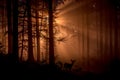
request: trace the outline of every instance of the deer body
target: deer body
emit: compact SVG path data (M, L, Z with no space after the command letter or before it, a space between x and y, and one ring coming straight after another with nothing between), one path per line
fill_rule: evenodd
M71 63L64 63L64 69L68 71L68 70L71 71L73 65L75 61L76 60L71 60Z
M56 64L57 69L63 70L62 69L63 63L60 61L59 60Z

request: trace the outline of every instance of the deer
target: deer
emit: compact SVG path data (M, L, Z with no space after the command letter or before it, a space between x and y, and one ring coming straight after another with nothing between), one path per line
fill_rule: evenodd
M64 63L64 69L68 71L71 71L72 67L75 62L76 61L71 59L71 63Z
M60 70L62 70L63 63L60 61L59 60L56 64L56 68Z

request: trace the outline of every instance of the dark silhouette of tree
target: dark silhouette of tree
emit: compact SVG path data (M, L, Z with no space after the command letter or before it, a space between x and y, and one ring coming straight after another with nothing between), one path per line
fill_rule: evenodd
M34 61L33 52L33 47L32 42L33 44L32 39L32 26L31 13L31 0L26 0L27 10L28 21L27 19L28 27L28 61L33 62Z
M53 1L52 0L48 0L48 6L49 20L49 64L52 66L54 66L55 62L54 64L54 41L53 28L53 7L52 9Z
M115 48L115 53L114 51L115 55L115 59L116 57L118 60L119 53L118 49L119 51L118 46L118 41L119 43L118 38L118 32L119 26L118 22L119 24L118 15L120 10L119 6L120 8L120 1L118 0L110 0L112 5L113 11L114 9L113 14L114 18L113 21L115 26L114 27L114 33L115 41L114 39L115 46L114 44Z
M7 16L8 28L8 42L9 40L8 45L8 53L11 54L12 54L12 17L11 12L12 14L11 10L12 6L11 4L11 0L7 0L6 2L7 8Z
M118 51L119 49L118 49L118 42L120 42L118 41L118 35L119 33L118 33L118 30L119 30L119 20L118 20L119 11L120 11L120 1L119 0L107 0L108 3L109 3L109 11L110 11L110 14L109 14L112 19L110 19L110 22L112 24L113 23L114 26L114 33L113 33L114 34L114 49L116 49L114 50L115 58L118 59L118 56L119 56L119 51ZM111 46L112 46L112 40L111 40L111 43L110 44L111 44L111 46L110 47L111 47L111 49L110 50L112 50L112 47ZM110 32L110 37L112 36ZM110 29L113 29L111 26ZM109 25L112 26L112 25ZM112 53L112 51L111 52ZM112 38L111 38L112 39Z
M24 20L21 22L23 23L22 28L22 42L21 53L20 60L22 60L24 47L24 41L25 43L24 39L24 35L25 25L25 17L26 11L25 9L24 16Z
M36 13L35 11L36 15L36 31L37 43L37 61L40 62L40 38L39 25L39 14L38 9L39 5L38 2L40 1L36 0ZM41 21L41 23L42 23L42 22Z
M13 57L16 61L18 58L18 0L13 0Z

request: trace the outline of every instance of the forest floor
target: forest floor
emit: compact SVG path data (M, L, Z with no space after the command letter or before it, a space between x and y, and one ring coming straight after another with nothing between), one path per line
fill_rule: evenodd
M52 69L49 65L41 65L36 63L22 62L21 63L19 62L15 63L17 62L12 61L12 60L9 56L9 58L2 55L0 55L0 79L11 79L9 80L13 79L17 79L15 80L19 79L24 80L22 79L38 80L120 80L120 70L117 69L116 71L114 70L109 71L101 74L96 74L88 72L85 72L85 73L81 75L77 75L69 71L63 71L56 68Z

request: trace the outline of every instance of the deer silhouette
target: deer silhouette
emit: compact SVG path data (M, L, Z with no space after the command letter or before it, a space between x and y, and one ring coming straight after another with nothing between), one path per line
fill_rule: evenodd
M63 63L60 61L59 60L56 64L57 69L62 70Z
M76 61L71 59L71 63L64 63L64 69L67 71L71 71L72 67L75 62Z

